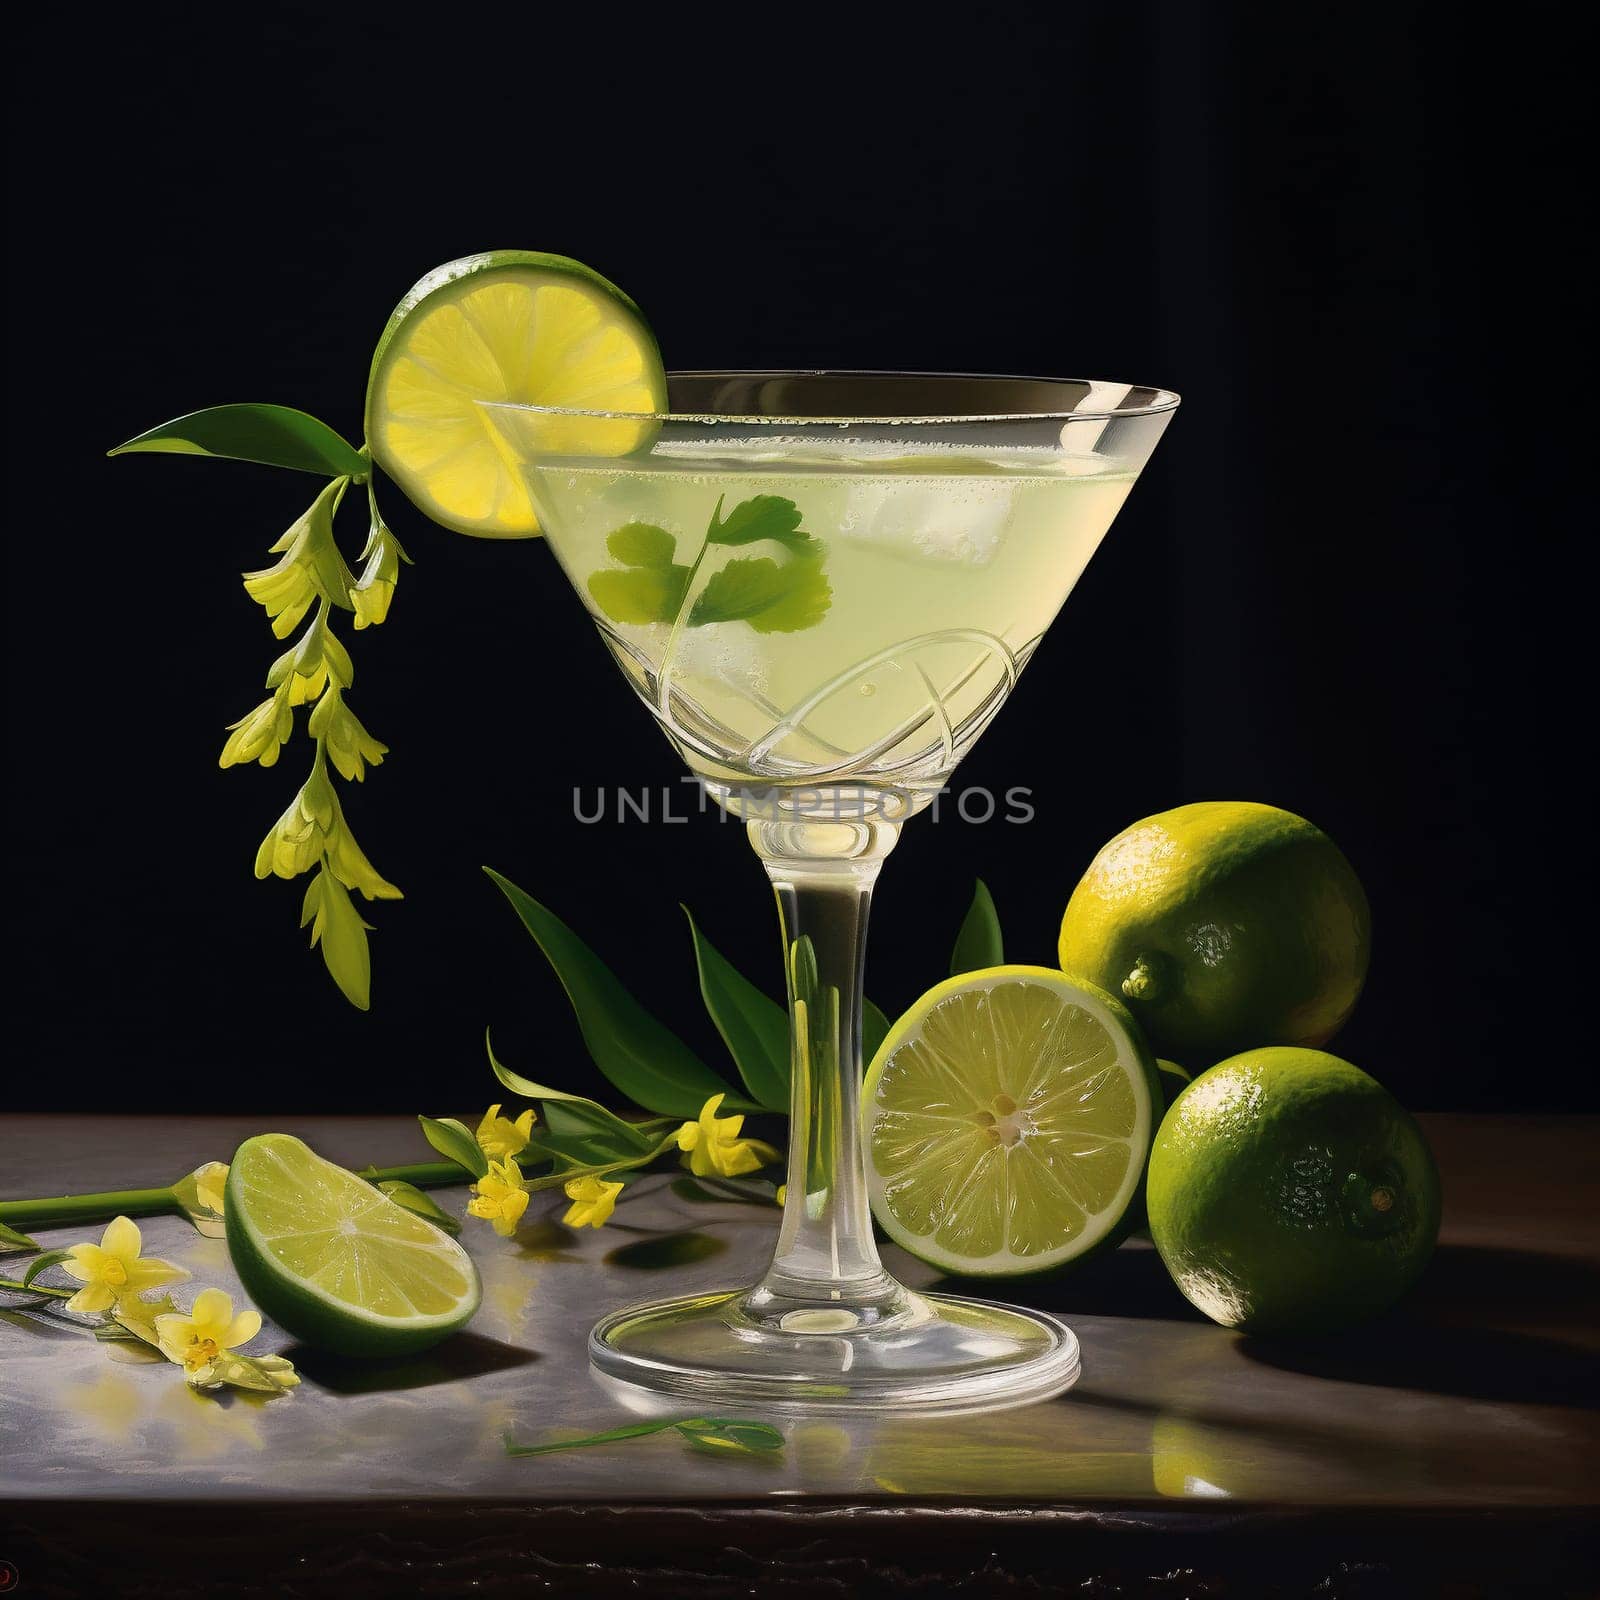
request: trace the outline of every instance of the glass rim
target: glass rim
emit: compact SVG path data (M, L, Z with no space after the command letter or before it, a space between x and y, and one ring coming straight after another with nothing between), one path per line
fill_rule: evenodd
M1175 390L1095 379L1067 379L1029 375L881 369L676 369L665 373L666 380L686 380L891 379L972 384L1029 385L1086 389L1087 393L1118 389L1150 395L1155 398L1140 405L1060 409L1045 408L991 412L797 415L792 413L727 413L711 411L622 411L510 401L474 400L480 408L562 418L707 425L788 426L893 426L1044 422L1099 422L1164 414L1176 409L1182 398Z

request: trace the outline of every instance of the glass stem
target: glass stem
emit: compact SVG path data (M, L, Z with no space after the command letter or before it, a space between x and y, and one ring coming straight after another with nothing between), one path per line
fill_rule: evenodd
M895 822L751 823L748 830L776 891L785 953L791 1029L791 1121L786 1203L774 1259L762 1283L745 1299L746 1314L770 1318L798 1331L836 1307L841 1321L855 1324L900 1310L905 1294L881 1266L873 1237L860 1138L861 1014L866 933L873 884L899 830Z

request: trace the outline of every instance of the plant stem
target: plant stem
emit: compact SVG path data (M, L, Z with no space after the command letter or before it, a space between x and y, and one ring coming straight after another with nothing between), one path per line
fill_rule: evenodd
M85 1221L109 1220L118 1215L133 1217L155 1215L179 1210L172 1187L159 1187L30 1200L0 1201L0 1221L26 1232L31 1228L61 1225Z
M0 1201L0 1222L24 1232L37 1228L110 1220L119 1215L135 1217L174 1213L182 1210L171 1186L75 1195L29 1200ZM393 1180L405 1181L422 1188L470 1183L470 1175L454 1161L410 1164L364 1170L360 1176L372 1183Z

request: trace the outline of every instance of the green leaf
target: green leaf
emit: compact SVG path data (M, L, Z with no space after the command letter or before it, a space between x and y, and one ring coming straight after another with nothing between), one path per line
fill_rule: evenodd
M150 452L232 458L336 477L364 478L370 469L366 459L334 430L305 412L273 404L230 404L188 413L140 434L109 451L109 455Z
M799 631L820 622L831 604L831 589L824 576L820 558L793 558L782 564L767 556L732 560L714 574L697 599L690 617L691 626L743 620L760 633Z
M876 1055L891 1027L891 1022L884 1012L869 999L864 997L862 1003L861 1029L863 1064L869 1064Z
M688 907L683 905L693 939L702 996L706 1008L735 1061L742 1078L752 1097L768 1110L787 1112L789 1105L790 1066L788 1017L783 1009L740 974L701 934Z
M419 1115L419 1122L430 1145L442 1155L460 1165L475 1178L482 1178L488 1171L488 1160L472 1133L459 1120L451 1118L435 1119Z
M761 1422L714 1418L699 1418L676 1423L678 1431L692 1447L714 1453L762 1454L784 1449L784 1435L773 1425Z
M706 1100L723 1093L727 1110L754 1111L759 1107L730 1090L678 1037L643 1009L592 950L553 913L493 869L484 869L499 886L555 970L573 1006L586 1047L599 1070L618 1091L637 1104L668 1117L696 1118Z
M321 945L325 964L339 989L354 1006L365 1011L370 1007L370 953L366 935L371 929L356 909L346 887L325 863L309 881L302 905L301 927L312 925L311 946ZM349 847L350 843L347 832L340 837Z
M23 1275L21 1281L24 1286L29 1286L42 1272L71 1258L71 1252L67 1249L55 1249L42 1254L29 1264Z
M0 1255L40 1249L36 1241L29 1236L0 1222Z
M671 1421L652 1421L630 1425L569 1440L537 1445L518 1445L508 1433L502 1437L506 1455L515 1458L529 1457L606 1444L666 1432L676 1425Z
M607 569L595 572L586 580L590 594L605 615L620 623L640 625L672 621L681 607L686 593L690 574L689 567L676 565L663 569L634 568L626 571Z
M581 1158L587 1160L605 1160L632 1150L649 1148L654 1142L650 1130L628 1122L590 1099L543 1085L504 1066L494 1054L490 1032L486 1028L485 1043L491 1067L498 1081L513 1093L542 1103L545 1128L570 1147L577 1141L605 1141L606 1154ZM556 1140L536 1135L534 1142L557 1149ZM556 1152L566 1155L565 1148Z
M692 1447L720 1454L766 1454L783 1448L785 1441L781 1431L767 1423L724 1418L691 1418L642 1422L574 1439L533 1446L517 1444L508 1433L502 1437L507 1456L521 1458L609 1444L655 1435L674 1430Z
M721 517L721 500L713 514L708 535L708 543L735 546L770 539L796 551L809 544L811 536L800 529L801 514L792 500L772 495L761 495L745 500L734 507L724 522Z
M993 898L982 879L975 881L974 895L956 940L951 959L950 972L951 977L1000 965L1004 962L1002 935Z
M613 531L606 540L607 548L614 558L631 567L665 569L673 564L676 542L671 534L658 526L642 523L629 523Z
M378 1189L404 1209L453 1236L461 1233L461 1222L444 1210L423 1191L402 1180L384 1180L377 1184Z

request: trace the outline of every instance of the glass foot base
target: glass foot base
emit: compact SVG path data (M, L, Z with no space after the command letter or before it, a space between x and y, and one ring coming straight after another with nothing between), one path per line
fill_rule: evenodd
M1071 1330L1051 1316L991 1302L897 1291L897 1307L891 1315L860 1315L845 1306L816 1303L774 1317L753 1311L750 1291L738 1290L674 1298L628 1308L601 1320L590 1333L590 1360L601 1373L616 1380L724 1413L730 1405L778 1406L816 1413L878 1411L952 1412L997 1409L1046 1399L1068 1389L1080 1376L1079 1346Z

